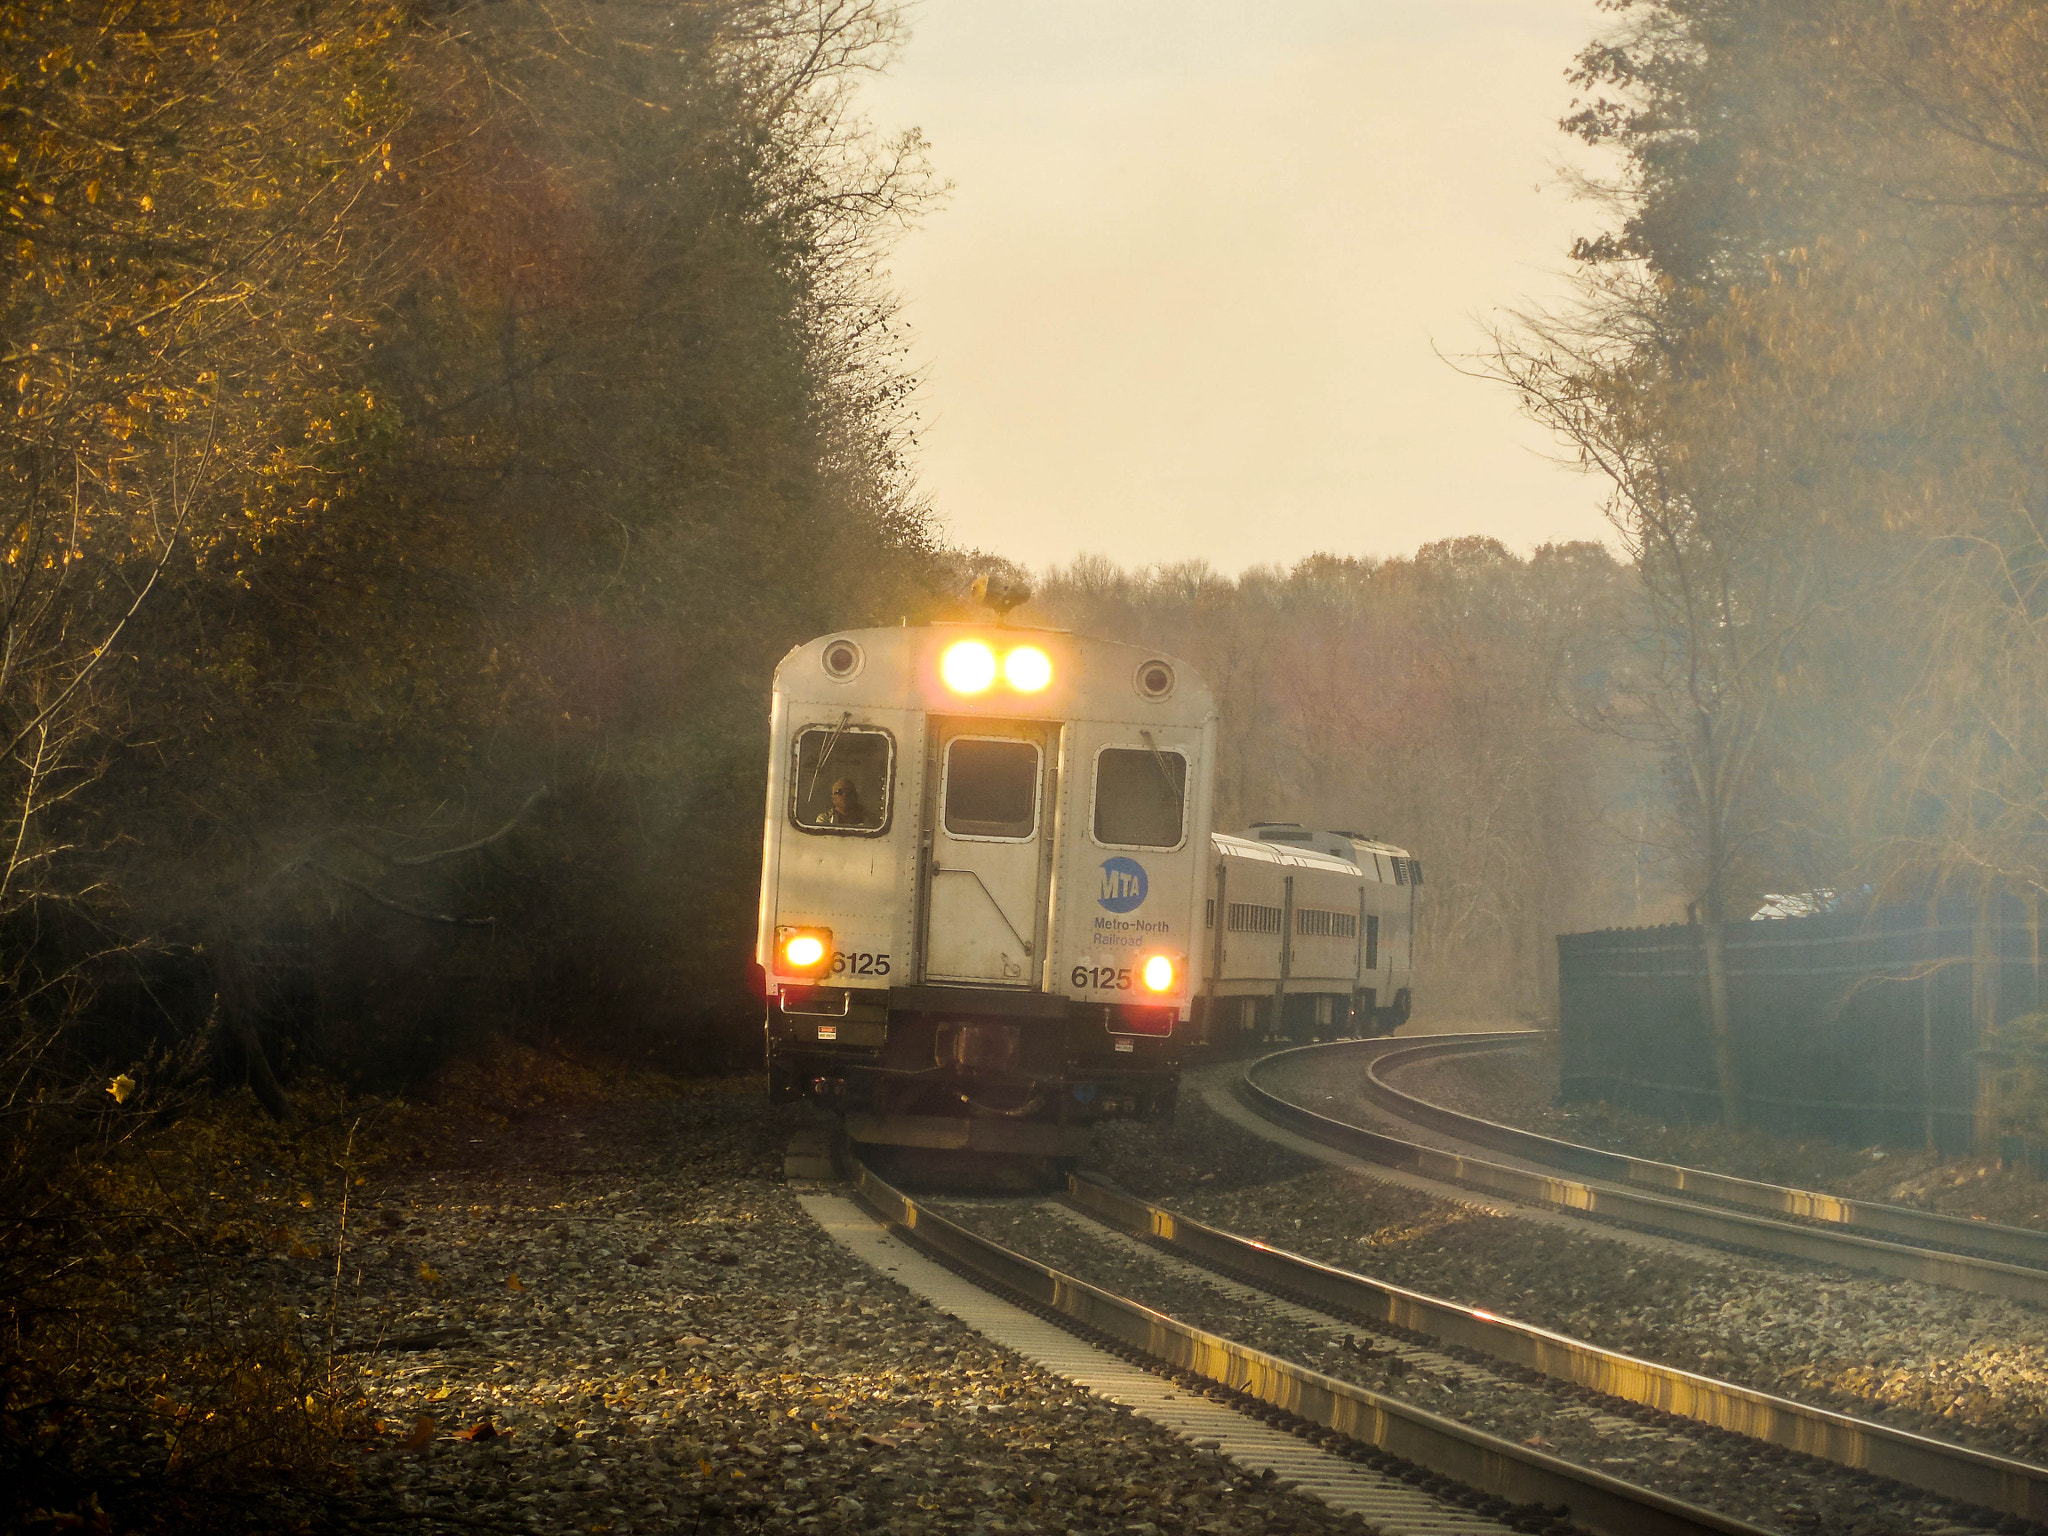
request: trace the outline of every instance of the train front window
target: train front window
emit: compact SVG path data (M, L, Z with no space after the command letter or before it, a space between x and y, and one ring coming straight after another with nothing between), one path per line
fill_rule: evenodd
M944 827L953 836L980 839L1029 840L1036 828L1040 755L1037 744L1017 739L956 738L947 744L944 773Z
M894 742L886 730L843 724L806 726L796 734L790 816L796 826L808 832L874 836L886 831L889 821Z
M1184 837L1187 761L1178 751L1139 748L1105 747L1096 758L1093 825L1096 842L1113 847L1176 848Z

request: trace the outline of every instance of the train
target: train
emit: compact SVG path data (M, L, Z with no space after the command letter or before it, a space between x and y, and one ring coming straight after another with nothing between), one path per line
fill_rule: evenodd
M1207 684L1184 662L1153 648L1009 623L1000 610L992 620L836 631L791 649L774 673L761 895L753 975L764 1004L769 1097L814 1100L837 1112L856 1143L1074 1161L1104 1120L1170 1117L1185 1061L1245 1039L1388 1032L1409 1016L1419 864L1406 850L1356 834L1267 821L1234 836L1212 829L1218 712Z
M1191 1019L1204 1045L1244 1038L1300 1038L1390 1034L1411 1016L1414 933L1422 866L1407 850L1351 831L1314 830L1293 822L1260 822L1241 837L1215 832L1205 922L1206 965Z

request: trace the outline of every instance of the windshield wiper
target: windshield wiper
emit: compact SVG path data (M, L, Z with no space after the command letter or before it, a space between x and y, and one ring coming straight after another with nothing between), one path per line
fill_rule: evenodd
M1176 780L1166 761L1164 754L1157 747L1149 730L1141 730L1140 735L1162 775L1169 795L1175 802L1179 802L1184 792L1184 780Z
M804 797L806 804L813 798L820 777L826 764L830 758L838 740L850 721L850 711L843 711L841 719L834 727L814 768L812 779Z

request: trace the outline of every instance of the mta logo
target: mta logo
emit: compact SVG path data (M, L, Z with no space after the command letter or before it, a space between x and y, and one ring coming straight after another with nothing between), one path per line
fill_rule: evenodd
M1133 859L1119 856L1103 861L1099 905L1112 913L1128 913L1138 908L1145 901L1148 889L1148 879L1144 867Z

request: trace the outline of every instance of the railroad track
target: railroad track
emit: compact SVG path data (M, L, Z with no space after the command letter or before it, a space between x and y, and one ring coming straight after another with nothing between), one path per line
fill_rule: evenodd
M1782 1451L1798 1462L1839 1467L1862 1485L1908 1485L1950 1500L1960 1516L1981 1525L2048 1522L2048 1468L1962 1447L1626 1354L1346 1271L1195 1221L1162 1206L1081 1176L1070 1179L1071 1202L1109 1225L1268 1292L1397 1339L1423 1342L1462 1363L1484 1362L1518 1380L1545 1379L1553 1391L1615 1418L1707 1435L1723 1443L1753 1442L1749 1455L1771 1465Z
M1377 1054L1367 1072L1372 1096L1412 1123L1435 1126L1473 1144L1528 1158L1565 1172L1679 1194L1692 1199L1834 1226L1858 1235L1917 1244L2048 1271L2048 1233L1783 1186L1589 1147L1452 1111L1394 1087L1385 1074L1424 1060L1494 1048L1484 1035L1439 1041L1417 1040ZM1537 1033L1528 1031L1514 1038L1523 1042Z
M1390 1528L1416 1532L1764 1530L1993 1531L2048 1536L2048 1469L1659 1364L1381 1282L1225 1232L1096 1180L1074 1177L1058 1210L1034 1198L1039 1227L1082 1227L1076 1246L1032 1241L1030 1258L997 1230L1027 1204L999 1202L955 1216L856 1167L859 1195L889 1228L951 1270L1151 1374L1184 1436L1243 1459L1237 1438L1189 1415L1205 1410L1272 1438L1276 1426L1296 1442L1285 1472L1334 1503ZM1156 1283L1109 1283L1081 1250L1113 1241L1243 1299L1184 1307ZM1655 1489L1585 1465L1588 1440L1643 1442L1667 1470ZM1259 1326L1253 1313L1278 1313L1344 1350L1289 1349L1286 1326ZM1380 1049L1382 1066L1479 1042L1435 1040ZM1720 1461L1716 1481L1678 1485L1670 1466L1687 1455ZM1394 1161L1440 1178L1444 1170L1415 1161L1424 1152L1470 1168L1471 1157L1402 1142ZM1498 1398L1521 1390L1523 1425L1495 1435L1464 1420L1499 1428ZM1778 1195L1780 1223L1827 1238L1842 1220L1790 1214ZM1718 1497L1730 1484L1770 1487L1764 1500ZM1713 1175L1710 1214L1728 1215L1729 1196ZM1407 1383L1435 1388L1437 1413L1416 1403ZM1532 1410L1557 1437L1522 1436ZM1310 1469L1319 1462L1342 1470L1349 1484ZM1409 1099L1381 1080L1391 1102Z
M1448 1382L1480 1403L1506 1390L1542 1395L1536 1409L1555 1425L1572 1418L1581 1439L1646 1437L1722 1458L1724 1483L1771 1482L1795 1511L1829 1511L1859 1496L1895 1507L1904 1522L1882 1528L2048 1532L2048 1469L1918 1436L1616 1352L1360 1276L1230 1234L1081 1175L1070 1179L1065 1204L1116 1237L1246 1288L1248 1310L1262 1299L1330 1330L1344 1330L1350 1351ZM851 1175L861 1200L894 1231L956 1272L1176 1385L1304 1439L1303 1453L1363 1471L1404 1499L1425 1490L1444 1511L1437 1521L1354 1504L1392 1527L1449 1531L1736 1532L1771 1528L1564 1459L1246 1342L1241 1328L1214 1332L1012 1248L855 1165ZM1813 1529L1803 1514L1777 1528Z
M1688 1240L1857 1269L2048 1307L2048 1234L1772 1185L1586 1147L1458 1113L1404 1093L1386 1079L1399 1066L1446 1055L1516 1047L1534 1038L1534 1034L1452 1035L1401 1042L1345 1041L1278 1052L1247 1065L1236 1087L1240 1097L1255 1113L1312 1140L1378 1163L1529 1204L1568 1210ZM1365 1055L1364 1096L1390 1118L1455 1139L1456 1149L1427 1145L1327 1117L1289 1100L1258 1080L1308 1053L1337 1057Z
M1413 1529L1482 1533L1587 1531L1604 1536L1758 1536L1766 1529L1509 1441L1218 1333L1197 1327L995 1242L854 1164L849 1179L862 1202L897 1235L957 1273L1129 1362L1138 1363L1192 1394L1314 1445L1314 1456L1348 1472L1358 1512ZM1374 1508L1370 1484L1381 1484L1395 1508ZM1302 1482L1316 1481L1303 1466L1289 1470Z

